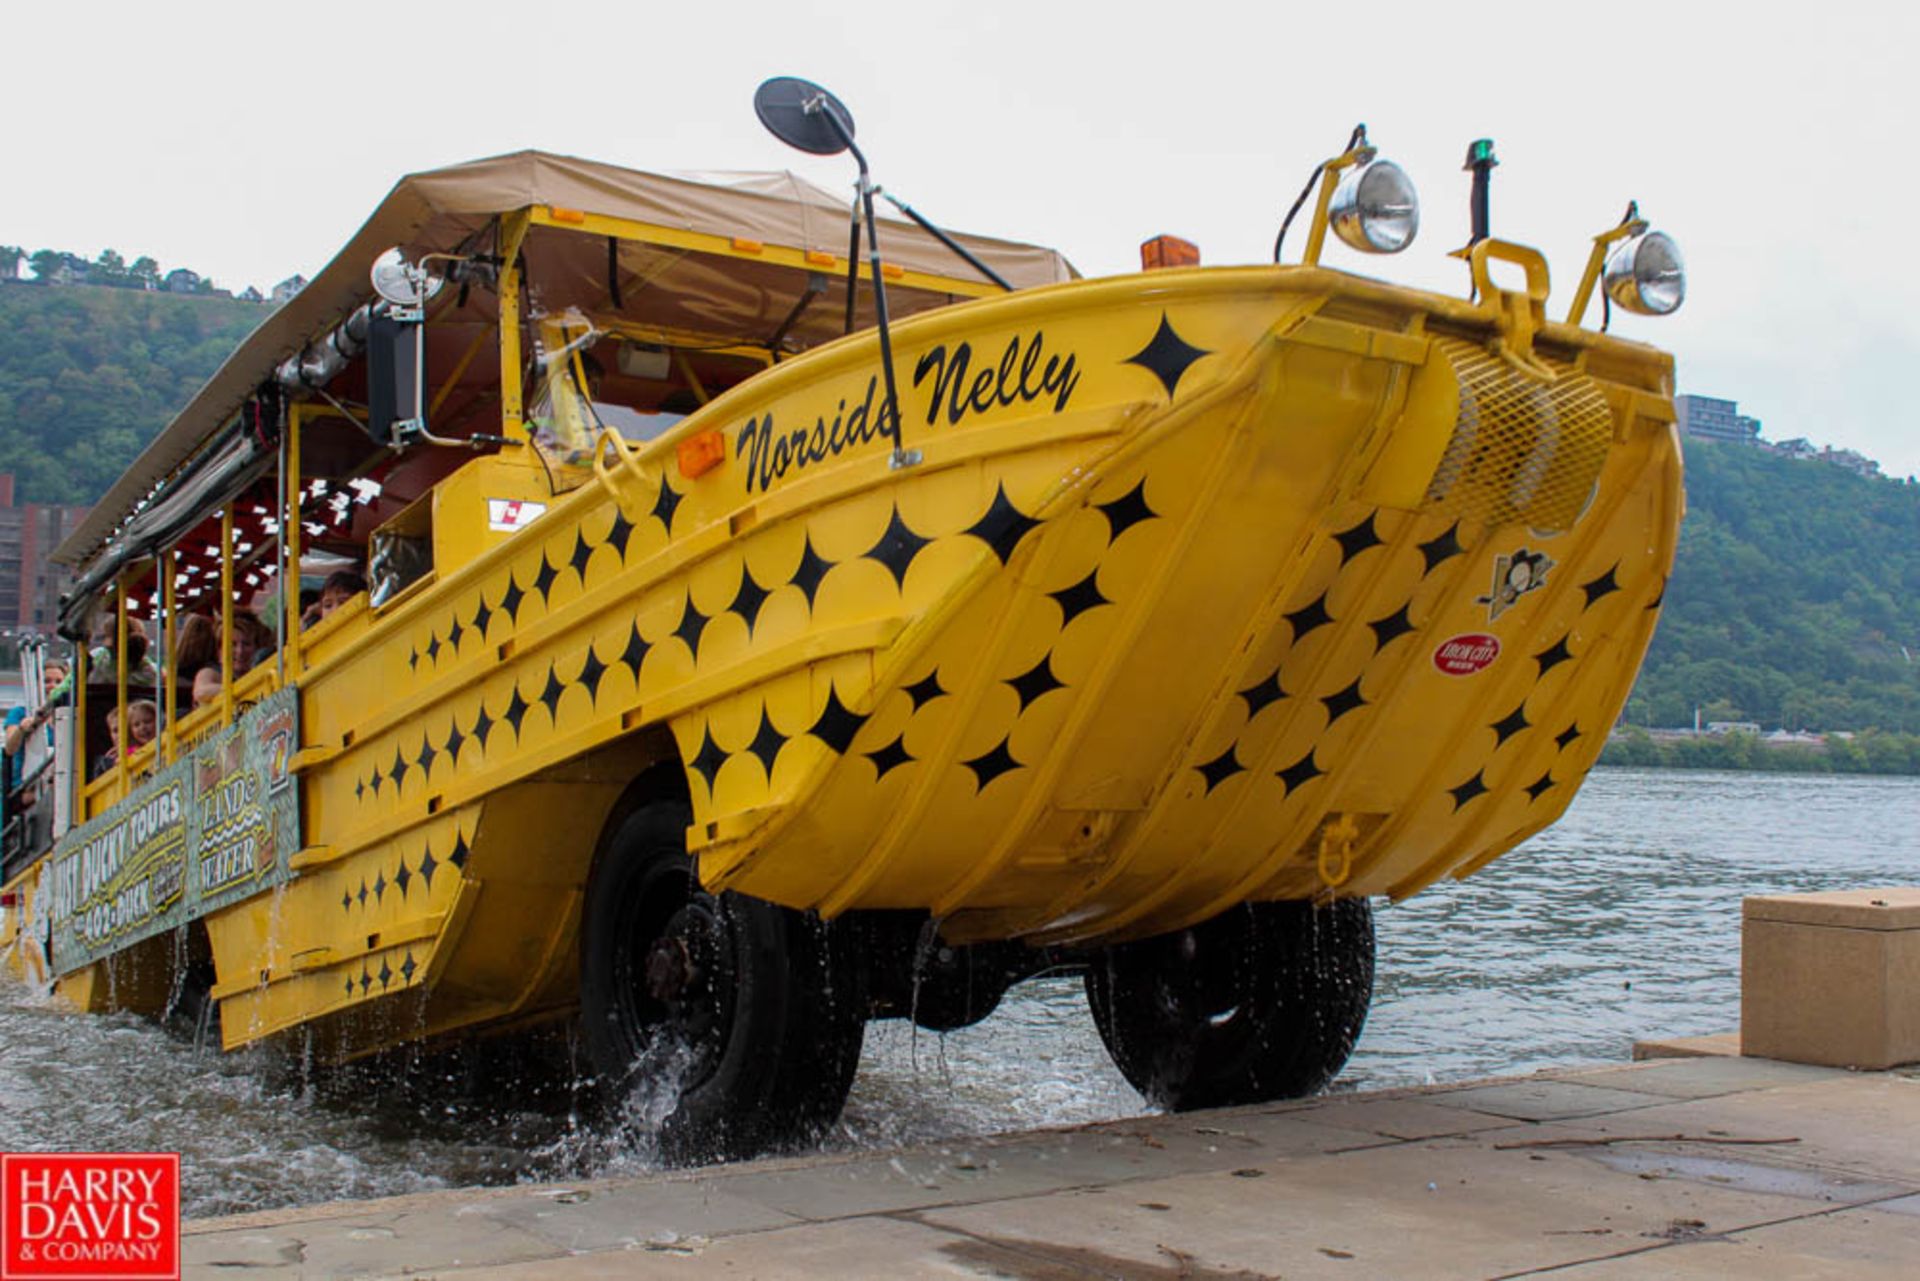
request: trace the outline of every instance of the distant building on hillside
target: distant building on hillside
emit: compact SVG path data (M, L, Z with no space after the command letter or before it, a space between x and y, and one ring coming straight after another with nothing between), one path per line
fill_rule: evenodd
M1761 425L1759 420L1739 414L1736 401L1695 395L1678 395L1674 401L1683 435L1751 445L1757 443Z
M285 303L305 287L308 281L303 275L295 274L274 285L270 292L270 299L276 306Z
M1818 456L1819 451L1807 438L1797 437L1771 445L1763 443L1761 447L1777 455L1799 460L1811 459Z
M88 511L88 507L14 503L14 478L11 473L0 473L0 629L25 630L51 634L57 623L59 598L71 583L68 569L52 564L48 556L77 527Z
M192 294L200 291L201 279L198 273L186 268L176 268L165 275L163 283L166 292L181 294Z
M1843 468L1863 477L1877 477L1882 473L1879 464L1854 450L1848 449L1836 449L1828 447L1822 450L1815 456L1820 460Z
M237 295L239 300L252 303L261 303L266 300L257 288L249 285Z

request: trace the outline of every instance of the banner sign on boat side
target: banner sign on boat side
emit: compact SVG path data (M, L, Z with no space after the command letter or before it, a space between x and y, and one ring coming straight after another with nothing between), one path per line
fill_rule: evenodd
M156 773L129 798L68 835L43 869L35 905L47 905L54 972L63 974L291 878L289 860L299 846L298 791L289 767L297 742L298 694L290 689L263 699L231 726L193 745L190 754Z

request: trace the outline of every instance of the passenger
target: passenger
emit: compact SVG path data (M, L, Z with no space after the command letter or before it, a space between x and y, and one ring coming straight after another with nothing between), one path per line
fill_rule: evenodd
M127 680L129 685L151 688L157 687L159 678L157 669L148 657L150 643L143 626L135 620L129 620L127 635ZM110 682L118 678L114 647L117 626L109 619L95 629L96 646L89 654L90 681ZM103 626L107 636L105 643L99 643Z
M159 719L157 704L150 700L138 700L130 703L127 712L127 720L130 745L128 754L132 755L151 743L157 735Z
M205 706L219 699L223 688L221 667L210 664L202 667L194 673L192 685L192 704L195 709Z
M367 589L366 581L357 570L343 569L330 574L323 585L317 601L302 614L302 627L309 626L327 617L339 607Z
M194 613L186 616L179 629L176 640L173 666L177 680L190 681L202 667L218 664L219 652L218 627L213 618L204 614Z
M51 721L54 709L64 697L67 672L66 664L48 661L43 667L43 704L32 716L27 714L24 707L11 708L5 720L4 740L0 747L0 783L8 797L8 812L13 810L12 794L19 785L23 754L32 734Z
M273 656L277 647L274 634L252 611L235 609L232 618L231 654L233 671L236 676L251 670L262 661Z

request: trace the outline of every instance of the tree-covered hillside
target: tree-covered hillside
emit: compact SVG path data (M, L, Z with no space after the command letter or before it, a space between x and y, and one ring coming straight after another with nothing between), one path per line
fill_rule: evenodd
M1766 727L1920 732L1920 486L1858 475L1818 461L1791 460L1744 446L1689 440L1686 447L1688 513L1659 628L1626 715L1634 725L1691 725L1696 704L1708 719L1756 721Z
M10 282L0 286L0 469L16 475L19 501L86 504L97 499L250 330L269 313L256 303L113 288L36 286Z

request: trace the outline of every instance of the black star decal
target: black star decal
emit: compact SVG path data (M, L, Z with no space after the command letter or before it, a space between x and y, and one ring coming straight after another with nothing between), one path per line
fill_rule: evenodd
M1458 522L1429 542L1417 544L1425 560L1425 573L1430 573L1439 565L1454 556L1462 553L1466 550L1457 540Z
M1286 691L1281 686L1279 669L1278 668L1266 679L1249 688L1238 691L1238 695L1246 701L1250 719L1267 706L1288 696Z
M487 604L483 593L481 593L474 617L470 625L475 632L485 641L488 626L491 620L493 611Z
M1275 776L1283 782L1286 796L1290 796L1307 782L1323 773L1314 758L1314 750L1310 748L1307 753L1292 765L1277 771Z
M368 783L376 798L378 798L382 784L383 778L377 766L370 773Z
M431 662L436 661L441 644L436 632L430 635L430 640L423 652L425 657Z
M987 545L1004 564L1027 532L1043 523L1020 512L1011 502L1002 483L985 514L963 533L978 538Z
M1376 640L1376 650L1384 649L1387 644L1400 636L1417 630L1410 620L1410 604L1403 604L1395 613L1369 623L1369 628L1374 632Z
M1210 794L1218 784L1234 774L1244 771L1245 767L1239 763L1235 754L1235 744L1230 744L1226 750L1214 759L1194 766L1206 781L1206 793Z
M1617 563L1596 579L1581 585L1581 590L1586 594L1586 606L1590 607L1600 599L1621 589L1615 577L1619 567Z
M531 586L542 595L543 602L550 603L551 587L558 577L558 571L551 565L543 551L540 557L540 567Z
M839 700L836 687L830 685L828 700L819 717L807 732L817 738L838 754L844 754L866 718L853 713Z
M402 857L392 882L402 894L404 900L413 875Z
M575 570L584 588L586 581L586 572L595 548L586 542L583 534L576 533L576 544L569 557L568 564Z
M864 754L873 761L877 769L876 781L898 766L916 760L904 749L904 732L890 744Z
M1496 733L1496 751L1510 737L1532 726L1525 714L1525 703L1524 699L1507 716L1490 726Z
M404 983L409 984L415 972L419 968L410 950L409 949L400 968L400 972L403 977Z
M370 987L372 982L370 974L366 966L363 963L363 969L359 984L362 995L364 996Z
M1324 591L1319 597L1299 610L1283 615L1292 628L1294 641L1298 642L1319 626L1333 622L1332 617L1325 607L1326 595Z
M363 876L359 889L357 900L363 908L369 893L368 888Z
M1489 791L1484 779L1484 770L1480 770L1463 784L1449 790L1456 811L1475 798Z
M1540 666L1540 673L1542 677L1555 666L1562 662L1573 659L1567 645L1570 634L1563 636L1547 649L1533 656Z
M1164 311L1159 326L1154 336L1141 351L1121 362L1139 365L1153 373L1165 388L1171 401L1183 375L1194 362L1210 353L1185 342L1175 333Z
M395 789L397 795L403 778L408 768L408 763L403 757L397 745L393 765L388 772L388 777Z
M488 714L483 697L479 703L473 728L470 732L470 736L481 743L484 750L489 734L497 721Z
M702 614L697 608L691 598L690 587L681 620L672 634L679 637L687 646L691 655L697 659L698 641L708 621L708 617Z
M531 704L525 701L516 683L513 689L512 697L501 719L513 728L517 744L522 738L522 723L525 715L531 708Z
M672 536L672 517L682 499L663 478L651 514L660 521L669 538Z
M740 586L728 609L742 618L747 624L749 639L757 621L758 613L770 594L758 584L743 559Z
M1078 616L1085 611L1113 603L1100 592L1097 582L1098 567L1085 577L1070 587L1048 594L1059 603L1063 611L1062 628L1066 627Z
M1350 561L1362 551L1382 543L1375 526L1375 517L1372 512L1365 519L1351 528L1333 535L1334 539L1342 547L1342 566Z
M913 559L931 540L922 537L906 525L896 503L888 526L872 549L864 553L865 558L873 559L886 566L896 579L897 584L903 588L905 575Z
M628 543L635 528L625 517L623 513L616 507L612 523L601 545L613 548L623 565L624 564Z
M451 623L448 636L448 643L453 652L457 655L460 638L465 634L465 629L459 620L456 613Z
M525 594L510 571L509 576L509 585L503 597L499 607L517 622L517 612Z
M1667 589L1667 580L1663 578L1659 589L1655 597L1645 608L1649 610L1656 610L1660 608L1664 600L1664 596Z
M355 788L356 802L363 802L366 789L365 781L357 779Z
M1018 676L1006 681L1019 696L1019 710L1023 712L1035 700L1046 693L1065 686L1051 672L1050 653L1043 656L1035 666Z
M417 674L417 667L419 659L419 654L416 647L410 646L410 652L408 662L409 668Z
M1159 518L1159 514L1150 508L1144 496L1145 481L1143 477L1133 488L1120 498L1095 506L1108 520L1110 545L1132 526L1146 520Z
M352 997L354 989L354 980L349 976L345 981L345 993L349 999Z
M755 737L745 749L760 760L770 780L775 760L787 740L772 725L766 710L763 704L761 721Z
M385 957L383 956L381 969L378 976L382 990L386 990L394 973Z
M430 766L438 753L423 734L422 745L415 761L421 771L424 779L430 775Z
M1332 695L1320 699L1327 708L1330 726L1347 713L1367 705L1367 702L1360 693L1361 678L1357 677L1350 685Z
M938 672L937 668L922 680L912 685L903 687L912 702L913 709L916 713L925 703L949 693L942 688L938 679Z
M597 699L597 689L600 679L608 669L607 664L598 659L597 653L590 642L580 672L575 681L585 688L591 703Z
M429 845L423 852L419 872L430 894L433 875L439 865L438 861L434 858Z
M350 911L352 903L352 896L350 892L343 892L343 900L342 898L343 911Z
M556 666L551 663L546 683L537 699L548 710L550 718L557 724L557 713L558 705L566 689L566 684L559 680Z
M458 728L457 718L450 718L448 737L441 750L449 756L451 766L457 767L459 751L468 737Z
M725 763L727 756L712 738L709 727L703 727L703 741L700 749L688 764L690 768L704 781L711 792L718 769Z
M377 904L383 900L384 891L387 886L387 882L384 876L384 872L379 872L376 877L373 888L375 900Z
M463 870L468 860L470 851L464 837L464 833L457 829L454 844L447 861L453 867Z
M632 671L637 683L642 663L652 646L643 638L636 620L626 646L616 661L626 666Z
M1536 780L1524 789L1528 794L1531 802L1536 800L1554 785L1550 768Z
M1565 728L1555 739L1558 749L1563 750L1573 742L1580 738L1582 734L1576 723Z
M809 534L803 544L803 553L798 565L788 581L801 591L811 612L821 582L832 564L819 556L812 547Z
M977 782L977 791L981 791L996 778L1009 771L1020 767L1021 763L1012 756L1009 749L1009 739L1004 739L988 752L978 757L960 763L975 773Z

